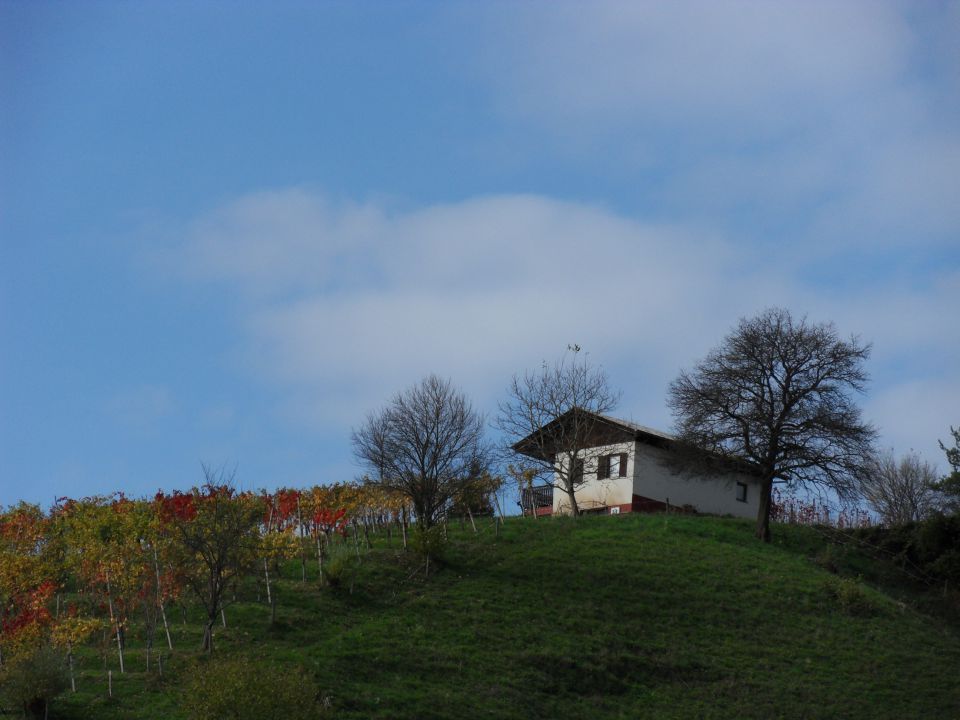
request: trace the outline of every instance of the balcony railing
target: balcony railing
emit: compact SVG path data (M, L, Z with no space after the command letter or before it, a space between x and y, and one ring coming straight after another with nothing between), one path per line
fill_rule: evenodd
M537 509L542 508L552 508L553 502L553 487L545 485L521 489L520 500L521 507L523 515L534 514Z

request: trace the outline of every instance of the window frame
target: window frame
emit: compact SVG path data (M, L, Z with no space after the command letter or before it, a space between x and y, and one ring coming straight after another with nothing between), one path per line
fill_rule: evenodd
M748 484L743 482L736 482L736 493L735 497L736 501L746 503L748 502Z
M597 478L600 480L627 477L627 466L629 453L622 452L604 454L598 458ZM611 461L615 456L618 461L617 474L613 475L611 471Z

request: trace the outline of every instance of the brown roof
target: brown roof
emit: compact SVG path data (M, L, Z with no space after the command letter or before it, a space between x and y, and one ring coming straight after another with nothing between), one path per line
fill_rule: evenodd
M593 416L596 420L596 427L591 431L592 436L585 446L591 447L629 440L636 440L661 447L666 447L674 440L673 436L665 432L614 417L574 408L548 423L512 445L514 451L534 457L542 458L545 441L550 436L552 427L561 425L572 413L579 412Z

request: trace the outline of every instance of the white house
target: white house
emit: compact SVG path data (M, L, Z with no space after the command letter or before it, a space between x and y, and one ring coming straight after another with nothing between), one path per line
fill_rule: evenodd
M732 468L702 475L677 472L667 465L675 439L667 433L608 416L589 413L590 427L584 449L577 452L577 462L586 479L576 492L577 504L582 512L616 513L661 511L669 508L713 514L756 518L759 504L759 479L750 473ZM567 413L515 444L512 449L522 454L543 459L545 450L555 441L554 454L545 459L567 463L556 459L564 451L562 426L571 413ZM542 486L527 493L520 499L525 512L532 510L538 514L564 514L570 511L569 497L563 490ZM555 476L555 485L562 485Z

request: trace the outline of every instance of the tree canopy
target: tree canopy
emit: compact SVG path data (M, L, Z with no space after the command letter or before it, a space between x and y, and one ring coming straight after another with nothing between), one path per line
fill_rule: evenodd
M841 339L832 323L819 324L794 319L788 309L772 308L753 318L741 319L737 327L690 372L684 371L670 385L667 401L674 415L678 439L690 464L718 457L750 464L762 482L756 535L768 542L772 487L775 482L793 487L828 488L842 498L855 497L863 469L869 460L877 430L863 419L852 395L862 392L869 377L863 367L871 348L856 337Z
M426 527L433 525L482 475L487 465L488 451L484 441L484 422L463 393L453 387L450 381L430 375L417 384L394 396L384 408L370 414L361 428L353 432L352 440L355 457L369 470L370 483L398 493L409 499L420 522Z

